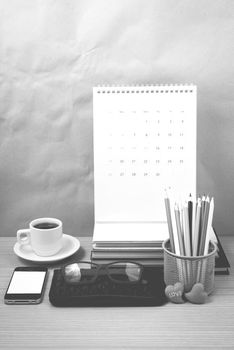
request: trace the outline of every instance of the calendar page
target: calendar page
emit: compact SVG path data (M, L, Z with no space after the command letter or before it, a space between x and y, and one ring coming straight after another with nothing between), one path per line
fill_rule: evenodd
M95 197L95 222L104 223L166 223L166 216L164 202L164 190L169 188L179 198L189 194L196 195L196 87L192 85L162 86L94 87L93 92L94 142L94 175Z

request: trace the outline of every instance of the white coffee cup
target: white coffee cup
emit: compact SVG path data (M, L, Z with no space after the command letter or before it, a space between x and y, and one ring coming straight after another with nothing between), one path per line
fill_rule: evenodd
M61 221L55 218L39 218L30 222L29 229L22 229L17 231L17 240L20 245L30 244L33 250L37 255L42 256L51 256L59 252L62 247L62 238L63 234L62 223Z

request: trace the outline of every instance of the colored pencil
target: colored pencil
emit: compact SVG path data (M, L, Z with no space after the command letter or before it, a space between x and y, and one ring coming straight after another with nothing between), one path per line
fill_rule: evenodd
M173 229L171 216L170 201L170 200L166 191L165 189L165 197L164 199L166 211L167 221L169 233L170 242L171 246L171 250L174 254L175 252L175 246L173 233Z

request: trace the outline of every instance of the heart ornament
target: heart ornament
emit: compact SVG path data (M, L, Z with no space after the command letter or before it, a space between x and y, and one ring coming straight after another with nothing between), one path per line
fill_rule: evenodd
M184 303L183 297L184 289L184 285L180 282L178 282L173 285L168 285L165 289L165 293L167 297L171 302L179 304Z
M186 299L192 303L197 304L202 304L206 302L208 295L204 290L204 285L201 283L195 283L190 292L185 293L185 295Z

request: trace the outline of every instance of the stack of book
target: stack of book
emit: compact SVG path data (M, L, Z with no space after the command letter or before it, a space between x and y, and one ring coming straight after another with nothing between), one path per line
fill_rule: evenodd
M150 266L163 265L163 255L162 244L155 245L139 244L136 242L121 243L121 242L115 244L103 243L102 244L98 243L93 243L93 248L91 252L91 260L98 264L106 264L111 262L124 260L133 261L141 264L145 266Z
M105 264L117 261L127 260L137 262L145 266L163 266L163 252L162 243L165 238L165 233L156 234L157 230L154 224L125 224L123 225L118 223L110 227L109 224L97 225L94 231L91 255L91 261L100 264Z

